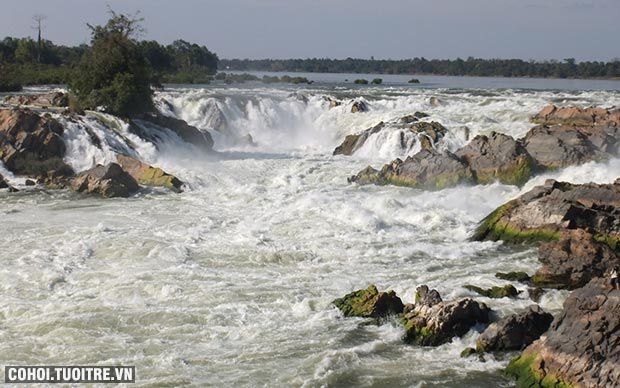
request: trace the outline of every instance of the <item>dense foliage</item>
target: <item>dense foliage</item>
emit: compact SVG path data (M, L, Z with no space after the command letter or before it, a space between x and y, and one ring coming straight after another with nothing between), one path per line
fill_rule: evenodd
M241 59L220 60L220 67L238 71L278 71L303 72L358 73L403 74L428 74L462 76L540 77L569 78L613 78L620 77L620 60L605 62L594 61L576 62L572 57L561 61L526 61L518 59L479 59L471 57L465 60L459 58L455 60L428 60L424 58L418 58L402 60L372 60L347 58L342 60L321 58L305 59L288 59L284 60L270 59L253 60L247 59Z

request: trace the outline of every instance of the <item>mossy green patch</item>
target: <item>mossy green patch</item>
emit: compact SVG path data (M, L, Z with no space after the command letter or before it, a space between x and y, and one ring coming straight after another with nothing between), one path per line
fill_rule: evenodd
M603 243L609 246L609 247L617 252L620 252L620 235L612 235L598 234L594 236L594 240L598 242Z
M504 272L499 272L495 274L495 277L504 280L513 281L524 282L528 282L531 278L526 272L520 271L512 271L514 272L502 273Z
M488 289L484 289L480 287L472 285L466 285L463 287L484 296L491 298L501 298L508 297L512 298L518 296L519 292L515 287L509 284L504 286L494 286Z
M505 374L517 379L517 387L522 388L536 387L545 388L569 388L573 387L571 384L564 381L552 374L544 373L537 368L539 364L537 354L532 355L520 356L512 360L511 361L505 370Z
M412 343L422 346L437 346L450 341L451 336L445 336L438 332L436 332L425 326L420 324L421 323L414 318L409 320L405 316L400 318L405 330L405 342Z

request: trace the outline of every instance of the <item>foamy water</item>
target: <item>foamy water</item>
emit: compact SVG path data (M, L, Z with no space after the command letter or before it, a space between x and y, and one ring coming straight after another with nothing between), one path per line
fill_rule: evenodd
M428 192L405 188L349 185L346 178L370 164L376 167L403 154L398 137L388 131L373 139L354 157L330 156L344 136L416 111L427 112L451 131L437 146L453 150L466 143L461 127L468 126L471 136L496 131L522 137L531 126L526 119L548 103L609 106L620 105L619 92L367 88L362 92L339 85L281 89L250 85L246 87L177 88L157 94L159 108L207 131L223 116L227 125L215 134L217 154L206 157L168 132L157 144L137 138L111 116L92 114L76 122L66 122L67 162L79 171L114 159L114 152L124 151L175 174L188 183L188 190L180 194L148 189L129 199L96 199L61 191L0 193L1 290L4 297L0 307L0 356L4 364L99 365L118 364L137 365L138 386L421 386L513 386L500 373L511 354L483 361L459 358L460 350L475 343L476 331L435 349L406 345L401 342L402 330L395 322L373 327L360 319L344 319L329 302L349 292L375 283L379 289L393 289L406 301L413 301L416 287L424 283L439 290L445 300L472 295L503 315L531 305L526 289L516 300L479 298L461 286L471 283L485 287L504 283L493 276L498 271L524 270L532 273L537 266L535 250L466 240L478 221L497 206L550 177L577 182L613 182L620 174L620 159L572 167L532 179L523 189L497 184ZM551 291L542 298L541 306L556 314L567 293ZM370 112L350 114L351 98L362 98L369 104ZM83 133L86 127L103 141L100 149ZM344 101L341 106L329 109L323 95ZM442 104L433 107L428 99L438 97ZM21 183L2 169L12 183ZM243 140L250 133L253 143Z

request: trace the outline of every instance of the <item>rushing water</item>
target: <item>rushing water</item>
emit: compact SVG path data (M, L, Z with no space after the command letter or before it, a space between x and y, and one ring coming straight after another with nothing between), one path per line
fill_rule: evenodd
M495 184L430 192L396 187L348 185L346 178L369 164L376 167L403 154L397 137L389 131L373 139L355 157L331 156L332 150L348 134L422 110L451 130L438 147L453 150L466 143L463 126L468 127L472 136L494 130L522 137L531 126L527 118L548 103L607 106L620 105L620 92L612 90L618 83L582 82L580 90L572 90L575 81L540 81L548 90L523 89L518 80L501 81L440 78L439 87L412 87L397 80L380 87L357 87L325 77L311 86L266 87L261 84L173 88L157 93L158 106L164 113L177 116L202 129L213 129L218 153L207 156L170 134L156 146L131 135L124 124L112 117L94 113L74 123L64 119L68 161L77 171L114 159L114 151L128 152L179 176L188 186L181 195L147 188L130 199L99 199L62 191L0 192L0 289L0 356L2 364L99 365L118 364L137 365L138 386L342 386L493 387L514 385L500 374L511 354L487 358L486 362L458 357L462 348L475 344L476 330L437 349L402 344L402 329L394 322L376 326L354 318L346 319L329 303L335 298L373 283L380 289L393 289L406 301L413 301L416 286L426 284L439 290L445 300L472 295L503 315L531 304L526 291L516 300L493 300L473 295L461 286L470 283L486 286L503 284L493 276L497 271L524 270L532 272L537 264L534 250L466 240L478 221L495 207L550 177L576 182L611 182L620 175L620 160L587 164L536 177L523 188ZM540 302L544 308L557 313L566 293L549 291ZM370 112L351 114L349 98L367 101ZM344 105L330 109L323 96L341 99ZM101 139L101 149L93 145L84 127ZM0 167L15 185L24 182ZM440 105L430 105L430 97L438 97Z

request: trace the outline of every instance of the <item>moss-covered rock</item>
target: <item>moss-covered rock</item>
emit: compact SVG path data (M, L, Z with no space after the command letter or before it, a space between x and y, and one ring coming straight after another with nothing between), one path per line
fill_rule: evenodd
M552 374L546 374L540 366L541 361L539 356L535 355L531 355L526 357L517 357L511 361L505 371L506 374L516 379L518 388L529 388L533 387L546 388L571 388L576 386L564 381Z
M519 291L515 287L509 284L504 286L494 286L488 289L484 289L480 287L473 285L465 285L464 288L490 298L502 298L506 297L513 298L519 295Z
M353 317L376 318L384 317L389 315L402 313L404 306L400 298L396 296L395 291L379 292L376 286L372 285L365 289L355 291L341 298L337 299L332 302L346 317Z
M525 283L529 282L531 278L526 272L520 271L514 271L512 272L506 272L508 273L499 272L495 274L495 277L499 279L511 281L515 281L523 283Z

